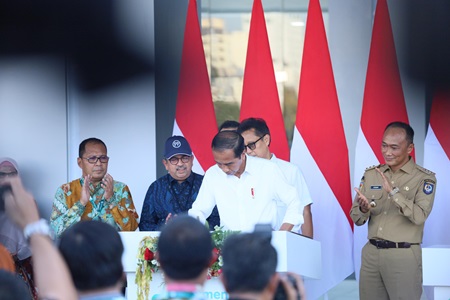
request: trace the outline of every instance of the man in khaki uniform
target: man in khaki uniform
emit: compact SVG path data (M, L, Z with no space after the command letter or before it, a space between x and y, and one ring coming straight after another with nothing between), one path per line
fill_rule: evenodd
M369 241L362 250L362 259L360 277L360 299L420 299L422 292L422 260L421 245L423 234L424 223L431 211L434 199L436 184L436 179L434 173L416 165L410 155L414 147L413 141L414 131L409 125L401 122L392 122L385 128L381 149L386 164L366 169L359 188L354 188L357 193L350 214L353 221L359 226L364 224L368 221L368 235Z

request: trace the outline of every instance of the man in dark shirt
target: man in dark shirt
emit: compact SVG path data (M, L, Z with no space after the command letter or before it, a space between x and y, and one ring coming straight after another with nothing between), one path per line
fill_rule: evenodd
M164 224L173 216L179 213L186 212L190 209L196 198L204 176L192 172L193 157L191 148L187 140L181 136L172 136L166 140L163 163L168 173L161 177L151 184L148 190L144 202L139 227L141 231L159 231ZM213 231L215 226L220 225L220 221L217 209L215 207L211 215L207 220L210 228Z

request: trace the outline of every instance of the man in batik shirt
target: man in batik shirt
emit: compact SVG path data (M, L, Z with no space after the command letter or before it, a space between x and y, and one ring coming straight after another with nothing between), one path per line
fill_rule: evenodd
M95 138L90 138L83 141L79 147L79 156L77 160L79 166L82 170L82 177L71 182L63 185L57 189L54 201L50 220L51 226L58 237L68 228L72 225L82 220L98 220L109 224L113 226L119 231L134 231L138 226L138 216L136 212L129 188L123 183L114 180L111 175L107 173L109 158L107 155L107 148L102 140Z

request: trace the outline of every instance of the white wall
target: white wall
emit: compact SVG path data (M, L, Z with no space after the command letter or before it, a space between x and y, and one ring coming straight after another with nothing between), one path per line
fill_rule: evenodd
M70 92L69 97L69 132L71 132L69 140L69 178L74 179L81 175L81 171L77 164L78 150L79 143L86 138L95 137L99 138L105 142L108 148L108 155L110 159L108 170L114 179L128 184L137 210L140 214L144 197L149 186L156 178L156 170L155 159L156 155L155 142L155 116L154 77L145 77L134 81L110 87L94 93Z
M140 215L143 200L149 185L156 179L155 148L155 80L153 75L139 77L92 92L84 92L78 88L71 70L66 72L66 64L65 60L36 58L17 58L8 57L0 59L0 112L1 116L0 137L0 157L8 156L17 160L26 186L36 197L42 216L48 219L50 215L52 202L57 187L80 176L81 172L76 163L78 155L78 146L83 139L94 136L100 138L107 144L108 154L111 158L108 171L116 179L129 185L137 209ZM124 1L116 1L116 22L120 36L124 38L133 52L149 61L154 62L154 18L153 1L137 0L132 2Z
M35 58L11 58L0 60L0 112L1 116L0 137L0 156L8 156L14 158L18 163L25 186L32 191L38 202L41 213L45 218L50 215L53 195L58 185L67 180L67 152L65 84L65 71L63 62L55 59Z

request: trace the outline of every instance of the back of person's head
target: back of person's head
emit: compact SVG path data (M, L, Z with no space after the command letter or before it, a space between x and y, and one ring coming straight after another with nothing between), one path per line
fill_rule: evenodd
M237 131L241 134L246 131L251 130L253 129L255 133L258 137L261 137L267 134L270 135L270 132L268 127L264 119L260 118L248 118L244 120L240 123L240 124Z
M32 299L29 291L24 281L16 274L9 271L4 270L0 269L0 300L28 300Z
M221 124L219 128L219 132L222 131L226 130L227 131L236 131L238 128L240 124L239 122L232 120L226 120Z
M244 151L245 147L243 136L235 131L222 131L217 133L213 139L212 144L212 150L220 152L226 150L232 149L234 153L235 158L239 158Z
M101 140L97 138L91 137L92 138L88 138L82 141L79 146L79 158L82 158L86 150L86 145L90 143L95 144L100 144L104 146L106 151L107 151L107 147L105 143Z
M399 128L404 130L406 135L406 141L409 143L407 144L412 144L414 141L414 131L412 127L408 124L403 122L397 121L396 121L388 124L385 129L385 133L388 129L395 128Z
M227 293L241 293L250 292L257 293L261 292L266 288L276 271L277 261L277 254L275 248L271 245L270 240L254 233L243 233L229 236L225 241L222 251L223 264L222 271L223 280Z
M185 280L196 279L204 271L208 268L212 258L213 243L209 231L206 226L194 218L187 215L179 215L168 223L165 227L163 227L158 240L158 259L165 276L173 280Z
M122 256L124 249L120 236L113 226L99 221L82 221L73 225L63 233L60 240L59 249L65 260L68 266L76 288L81 291L87 291L114 286L119 282L123 275Z

